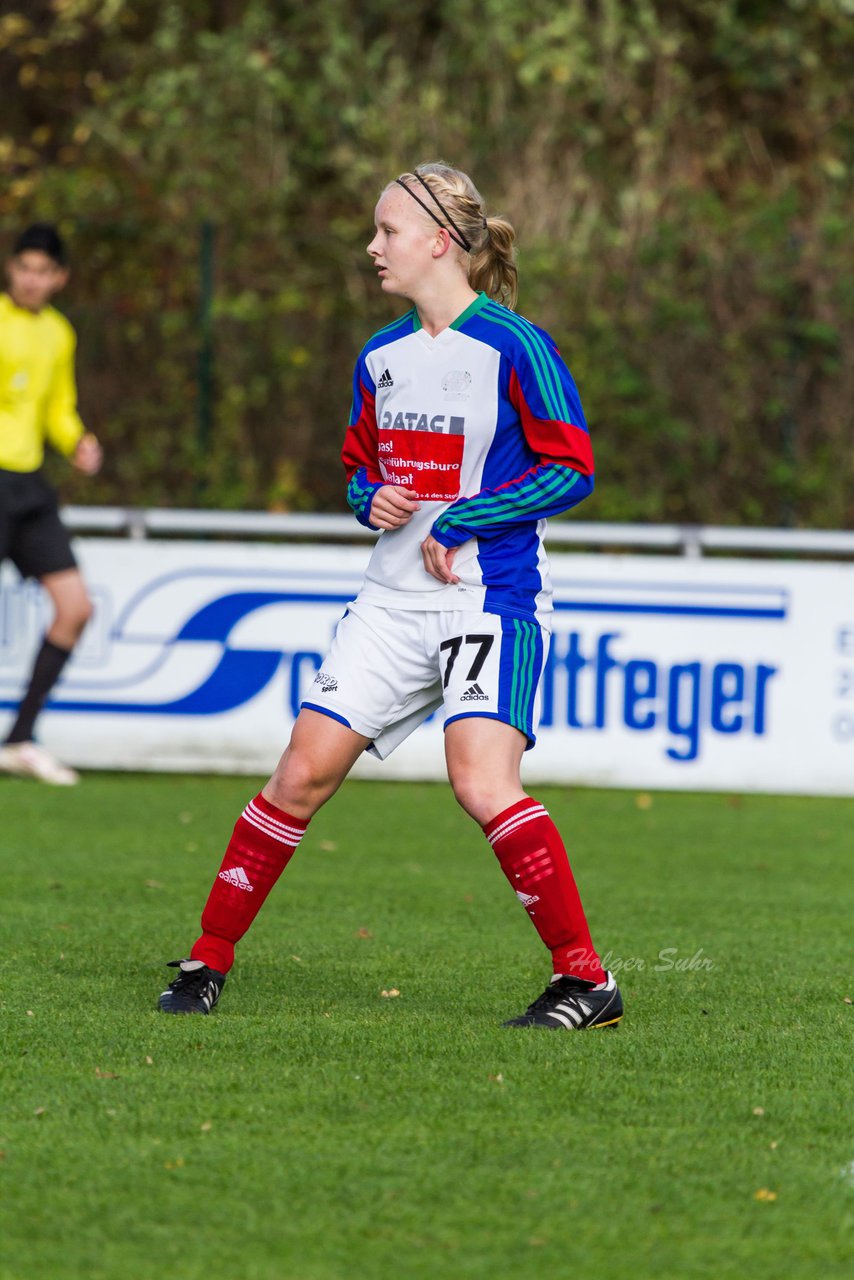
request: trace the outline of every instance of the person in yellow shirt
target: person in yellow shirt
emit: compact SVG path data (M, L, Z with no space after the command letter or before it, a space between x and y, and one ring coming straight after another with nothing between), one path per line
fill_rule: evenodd
M29 682L0 751L0 772L30 777L58 785L74 785L79 777L33 740L36 719L92 613L92 604L71 547L69 536L59 517L57 496L41 471L46 443L68 457L74 466L89 476L99 471L103 453L95 436L86 432L77 411L74 363L76 339L72 326L49 302L67 281L69 274L64 243L54 227L40 222L27 228L18 238L6 266L7 292L0 295L0 562L8 557L23 576L38 578L50 598L55 612L35 659Z

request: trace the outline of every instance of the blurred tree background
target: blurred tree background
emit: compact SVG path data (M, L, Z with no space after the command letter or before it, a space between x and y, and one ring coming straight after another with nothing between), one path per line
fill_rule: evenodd
M471 171L493 210L514 220L520 244L521 311L553 332L579 384L594 438L600 485L583 513L590 519L845 527L854 517L850 92L854 79L854 0L403 0L21 0L0 6L0 230L5 246L31 219L56 219L70 241L75 274L60 303L78 329L81 409L109 451L103 476L83 483L58 466L65 500L282 509L343 509L343 482L338 456L355 354L372 331L392 318L364 253L379 191L388 179L422 159L441 158Z

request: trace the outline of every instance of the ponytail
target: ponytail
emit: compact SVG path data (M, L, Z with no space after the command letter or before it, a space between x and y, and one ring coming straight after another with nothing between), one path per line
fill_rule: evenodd
M483 244L479 247L473 244L468 271L469 280L473 289L484 292L490 297L512 309L516 305L518 288L518 272L515 260L515 232L511 222L497 216L484 218L486 224L483 234Z

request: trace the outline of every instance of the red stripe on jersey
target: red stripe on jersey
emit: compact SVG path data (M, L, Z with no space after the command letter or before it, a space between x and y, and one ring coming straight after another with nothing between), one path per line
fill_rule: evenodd
M540 457L544 464L556 463L568 466L586 476L594 474L594 459L589 435L586 430L573 424L557 421L540 419L533 414L525 398L515 370L511 368L509 393L510 399L518 411L527 443Z
M359 468L365 468L369 483L384 483L383 477L379 469L377 451L377 441L378 435L374 394L361 382L362 404L359 415L355 422L348 426L342 448L342 459L346 472L348 482Z

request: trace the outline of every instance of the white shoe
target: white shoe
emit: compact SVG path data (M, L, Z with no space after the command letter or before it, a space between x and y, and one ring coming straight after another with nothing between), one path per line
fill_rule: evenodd
M44 748L32 742L4 744L0 749L0 773L6 773L21 777L29 777L52 785L63 786L73 786L79 782L79 775L73 770L60 763Z

